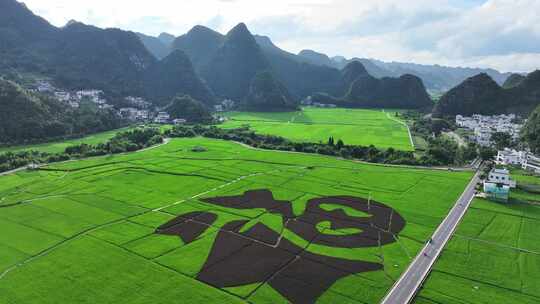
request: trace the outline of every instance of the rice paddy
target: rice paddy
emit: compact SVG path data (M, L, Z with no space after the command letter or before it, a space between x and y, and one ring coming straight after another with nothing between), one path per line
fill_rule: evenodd
M225 128L234 128L247 125L256 132L262 134L281 136L294 141L309 142L326 142L331 135L335 140L342 139L346 144L367 146L371 145L385 149L391 147L398 150L414 151L406 125L394 116L396 111L383 112L382 110L313 108L309 107L297 112L272 113L236 112L224 113L230 119L221 126Z
M54 164L37 171L23 171L0 178L0 303L149 303L189 302L194 303L303 303L313 300L319 303L378 303L443 219L472 176L471 172L453 172L372 165L314 155L255 150L231 142L195 138L174 140L158 148L141 152ZM206 152L192 152L194 146L205 146ZM315 276L309 272L316 270L327 275ZM235 246L220 247L222 241Z
M488 303L492 304L515 303L540 303L540 237L538 233L540 222L540 194L528 192L520 189L512 189L510 202L506 204L493 202L476 198L452 239L437 262L433 271L417 298L416 303ZM521 171L513 171L512 176L518 183L519 187L540 184L540 178L525 174Z

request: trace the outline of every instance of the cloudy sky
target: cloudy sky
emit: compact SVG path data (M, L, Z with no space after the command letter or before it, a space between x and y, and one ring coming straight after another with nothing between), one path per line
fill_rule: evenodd
M540 23L538 16L540 9L540 0L330 0L279 0L267 1L245 0L159 0L145 1L123 0L22 0L31 9L57 26L61 26L71 19L102 27L115 27L156 35L163 31L179 36L197 24L205 25L224 33L239 22L245 22L253 33L270 36L277 45L294 53L306 48L324 52L331 56L360 57L374 58L383 60L459 66L491 67L504 71L529 71L540 68Z

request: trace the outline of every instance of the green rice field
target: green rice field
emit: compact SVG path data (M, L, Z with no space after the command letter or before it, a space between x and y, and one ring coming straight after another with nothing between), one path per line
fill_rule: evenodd
M491 304L518 303L540 303L540 236L538 227L540 227L540 193L532 193L514 188L511 192L511 201L507 204L492 202L482 199L476 199L460 224L456 233L443 252L434 269L416 300L416 303L487 303ZM521 171L512 171L512 177L521 185L540 185L540 177L526 175Z
M94 134L79 138L67 140L55 141L46 143L25 145L5 147L0 147L0 153L9 152L15 152L32 150L41 152L50 153L59 153L64 152L67 147L81 144L86 143L84 144L94 145L106 142L120 132L127 131L133 128L129 127L125 128L119 129ZM163 125L159 127L163 130L172 127L167 125Z
M336 108L332 109L307 107L298 112L273 113L231 112L224 115L230 119L221 126L228 129L248 125L257 133L281 136L294 141L313 142L326 142L331 135L337 140L342 139L346 144L361 145L367 146L372 145L383 149L392 147L399 150L410 151L414 150L409 137L407 127L396 118L393 111L385 112L381 110L351 109Z
M67 147L84 143L93 145L96 144L103 143L115 136L119 132L128 130L130 128L125 128L123 129L115 130L104 132L94 134L80 138L46 143L38 144L16 146L6 147L0 147L0 153L9 152L16 152L28 150L32 150L49 153L59 153L64 151Z
M50 165L37 171L24 171L0 177L0 303L301 303L313 298L316 303L379 303L446 215L472 176L472 172L456 172L373 165L316 155L256 150L231 142L199 138L174 140L155 149L134 153L93 158ZM524 242L531 234L539 214L528 213L537 209L530 206L508 210L504 206L486 207L488 203L478 201L479 222L467 229L462 227L459 233L463 238L474 233L490 242L479 242L473 250L486 250L505 257L496 273L484 278L479 270L493 266L492 259L483 257L473 269L475 280L482 281L479 293L503 281L532 295L516 294L526 299L533 299L540 286L513 279L539 276L529 271L538 263L536 255L510 249L516 247L538 252L539 242ZM430 284L436 287L450 275L442 259L439 281ZM505 276L518 259L524 265L519 273L513 270L511 279ZM520 239L508 244L501 235L520 234ZM492 219L506 226L491 225L488 230L480 226ZM378 237L355 237L369 230L377 231ZM457 257L466 247L460 242L454 245ZM355 229L351 223L367 222L374 224ZM193 147L205 147L207 152L194 152ZM464 276L460 282L464 289L469 281ZM490 243L505 241L505 246L497 247ZM315 211L314 204L318 199L323 201ZM482 218L483 211L491 218Z

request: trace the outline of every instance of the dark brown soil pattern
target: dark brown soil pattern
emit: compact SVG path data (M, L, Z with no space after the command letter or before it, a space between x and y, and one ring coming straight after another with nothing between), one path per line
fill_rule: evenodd
M220 228L208 258L197 276L198 280L219 288L235 287L259 283L267 283L292 303L313 303L338 280L344 277L364 272L383 270L383 264L350 260L311 253L282 237L279 233L260 223L253 226L246 231L240 232L249 221L243 220L229 222ZM224 207L236 209L248 209L261 208L272 214L281 215L285 227L312 244L341 248L377 247L395 242L398 234L405 227L405 220L393 209L381 203L350 196L337 196L316 198L308 201L304 214L297 217L293 214L291 202L275 200L271 191L265 190L247 191L239 196L208 198L201 201ZM156 232L162 234L179 236L185 243L193 242L209 228L217 219L217 215L210 212L192 212L178 217L159 227ZM369 214L368 218L347 215L343 209L328 211L321 208L322 203L348 207ZM329 222L332 230L351 228L360 229L360 232L352 234L326 234L315 226L323 222Z

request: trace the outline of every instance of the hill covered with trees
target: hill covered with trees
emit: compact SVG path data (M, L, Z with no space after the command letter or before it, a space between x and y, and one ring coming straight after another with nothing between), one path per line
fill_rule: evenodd
M241 106L244 109L250 111L286 111L297 110L298 106L293 97L291 96L286 87L275 78L272 73L266 71L264 72L259 72L253 80L247 95Z
M58 138L76 136L118 128L122 125L121 119L113 112L109 110L100 110L90 105L83 104L77 109L70 108L54 99L29 92L25 90L15 83L0 78L0 144L8 144L41 141L45 139Z
M433 102L428 95L421 79L412 75L404 75L398 78L385 77L380 79L374 77L369 74L364 66L359 61L353 61L344 68L341 73L341 79L343 84L346 89L341 97L334 97L328 94L316 94L312 97L314 102L325 103L330 103L348 107L371 107L392 108L415 109L425 109L433 106Z
M540 104L530 115L522 131L522 136L523 140L527 143L530 149L535 153L540 153Z
M211 114L207 107L204 104L188 95L179 95L174 97L170 104L166 107L166 111L170 114L172 119L186 119L188 123L210 123L213 119Z
M99 89L105 91L106 95L114 97L137 96L154 97L156 82L163 81L160 89L168 94L169 99L178 94L188 94L200 97L203 102L213 103L212 98L202 98L200 80L183 60L167 60L166 64L180 64L175 67L169 67L168 73L156 74L155 71L163 68L164 63L160 63L148 50L135 33L116 29L103 29L73 21L60 28L55 27L40 17L33 14L25 5L14 0L2 0L0 4L0 62L0 73L8 73L13 70L52 78L58 87L70 89ZM169 79L182 79L182 85ZM147 85L148 78L153 78L154 82ZM173 58L179 59L177 53ZM148 91L151 96L145 96Z
M215 98L213 93L197 74L194 69L191 62L184 52L179 50L175 50L162 60L149 67L144 76L145 93L156 105L163 105L168 103L172 96L181 93L190 95L194 98L203 102L208 105L215 104Z
M222 45L216 51L208 62L202 69L201 73L215 93L219 96L236 100L242 100L246 95L252 80L258 72L270 69L269 64L255 40L247 28L245 24L241 23L229 31Z
M433 113L438 116L447 116L481 114L488 115L511 113L518 113L527 114L540 104L540 70L537 70L511 85L507 85L506 88L500 87L488 74L480 74L470 78L448 92L442 97L434 109Z

